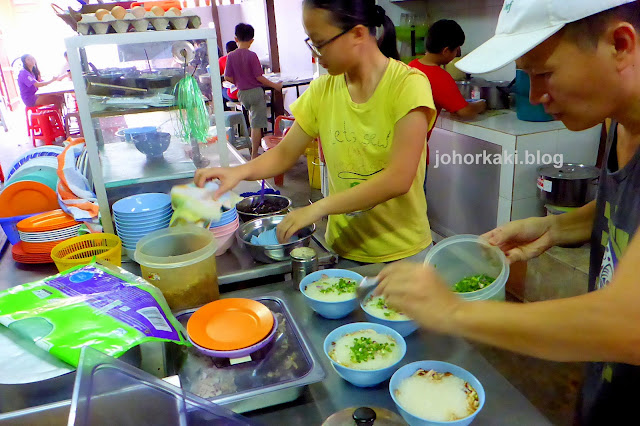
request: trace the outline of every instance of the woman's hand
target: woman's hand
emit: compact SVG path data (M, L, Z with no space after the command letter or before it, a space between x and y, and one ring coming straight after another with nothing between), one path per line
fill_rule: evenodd
M498 247L505 253L507 260L510 264L519 261L525 261L538 256L555 244L551 234L554 216L542 217L538 217L514 221L501 226L481 236L491 244Z
M442 332L448 331L452 316L463 301L456 294L452 292L434 268L428 265L409 262L398 262L385 267L378 276L380 283L376 289L374 294L383 294L388 304L402 311L416 321L420 326Z
M312 205L297 209L287 214L283 220L277 225L277 237L279 242L283 244L289 241L291 237L297 233L301 229L321 219L324 215L321 209L316 203L310 204Z
M240 167L230 167L226 168L209 168L196 170L194 178L194 183L199 187L203 187L208 180L218 179L220 183L219 188L214 195L214 199L217 199L236 186L241 181L245 179L244 173Z

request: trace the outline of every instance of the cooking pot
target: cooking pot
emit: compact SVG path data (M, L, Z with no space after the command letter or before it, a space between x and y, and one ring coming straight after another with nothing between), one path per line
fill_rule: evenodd
M539 198L547 204L560 207L580 207L595 199L598 179L600 172L598 168L581 164L565 164L559 168L552 165L543 166L538 168L538 175L537 186L539 190Z
M509 109L509 95L511 88L510 82L506 81L499 81L491 82L479 78L475 78L470 81L472 97L470 98L479 99L486 99L488 109Z
M464 98L468 100L471 99L471 85L470 81L466 80L459 80L461 81L456 81L456 86L457 84L458 89Z

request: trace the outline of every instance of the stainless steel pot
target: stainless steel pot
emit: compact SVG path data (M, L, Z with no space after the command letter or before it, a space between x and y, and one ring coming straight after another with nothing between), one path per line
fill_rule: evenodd
M262 232L269 230L276 227L284 219L285 215L276 215L256 219L241 225L236 232L236 236L242 247L249 251L250 255L259 262L268 263L278 262L290 259L290 254L292 250L298 247L308 247L312 236L316 229L316 225L312 224L303 228L296 233L298 240L284 244L268 245L255 245L250 242L252 236L257 236Z
M506 81L488 81L478 78L470 80L471 88L471 93L475 93L479 92L479 98L486 100L488 109L509 109L509 102L510 82Z
M539 190L539 198L547 204L554 206L565 207L580 207L595 199L598 179L600 172L598 168L581 164L566 164L557 169L554 165L543 166L538 168L538 175L537 186Z
M460 92L464 98L465 99L471 99L471 85L470 81L466 80L461 80L463 81L456 81L456 84Z

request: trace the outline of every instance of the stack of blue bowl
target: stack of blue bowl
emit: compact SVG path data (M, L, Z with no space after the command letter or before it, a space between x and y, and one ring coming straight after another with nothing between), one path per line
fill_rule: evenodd
M171 205L171 199L170 195L161 193L145 193L127 197L120 200L113 204L113 217L117 232L128 255L132 259L138 241L146 235L159 229L168 228L173 211Z
M231 209L223 212L219 221L210 223L210 229L219 228L233 223L238 220L238 214L235 206Z

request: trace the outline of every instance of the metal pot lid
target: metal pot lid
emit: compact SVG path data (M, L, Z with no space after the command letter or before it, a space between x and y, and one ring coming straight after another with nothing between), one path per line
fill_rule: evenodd
M538 170L539 175L549 178L570 180L585 179L592 179L596 178L600 175L600 171L597 167L578 164L568 163L559 168L555 167L555 165L548 165L539 167Z
M322 426L353 426L357 425L394 426L403 426L408 424L397 414L384 408L376 407L350 407L335 413L325 420Z

